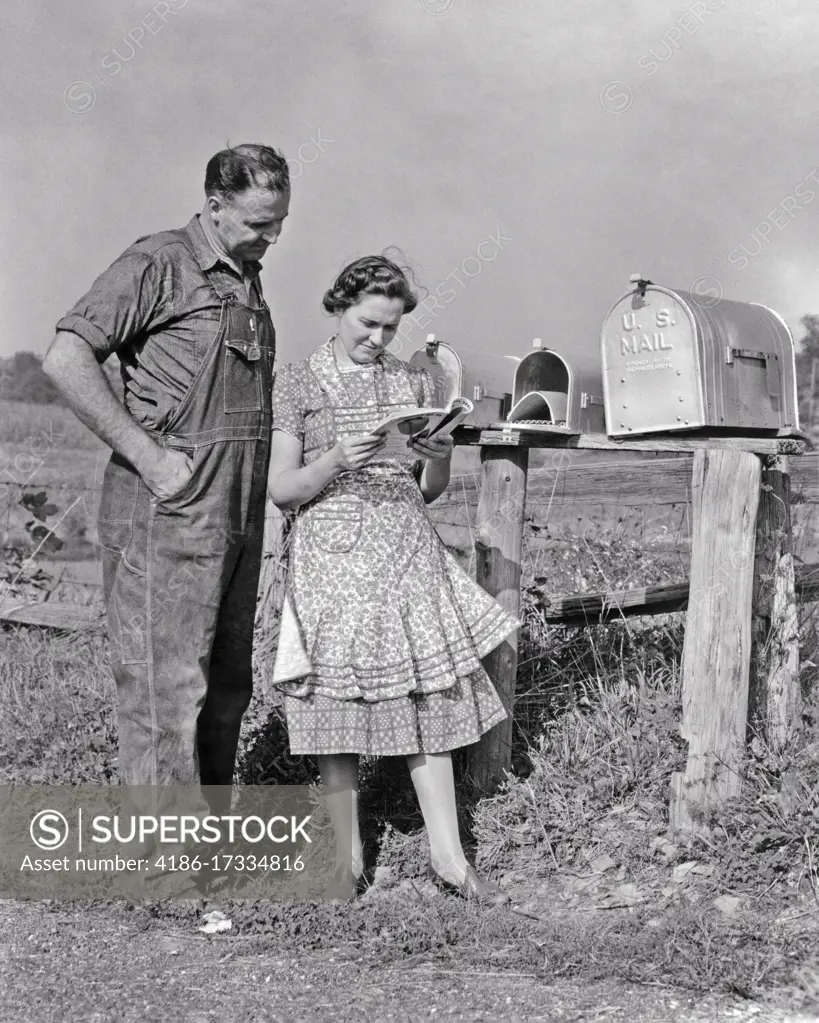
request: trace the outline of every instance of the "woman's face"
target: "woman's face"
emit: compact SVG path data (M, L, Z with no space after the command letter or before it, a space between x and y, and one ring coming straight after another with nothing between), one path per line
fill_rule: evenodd
M352 361L358 364L373 363L394 338L404 311L404 304L402 299L376 295L364 295L359 302L343 311L338 318L338 338Z

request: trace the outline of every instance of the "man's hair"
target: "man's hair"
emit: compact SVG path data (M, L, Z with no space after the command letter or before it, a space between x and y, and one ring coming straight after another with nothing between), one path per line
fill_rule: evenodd
M243 144L217 152L207 163L205 179L205 197L214 195L223 200L230 200L237 194L254 187L266 189L279 194L291 187L287 162L282 154L271 147L257 144Z

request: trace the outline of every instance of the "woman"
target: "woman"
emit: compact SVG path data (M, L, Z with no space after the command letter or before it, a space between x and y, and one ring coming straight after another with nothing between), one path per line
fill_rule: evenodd
M405 755L426 825L430 848L429 874L441 887L491 903L508 902L506 892L477 874L465 858L458 830L451 750L473 742L507 715L480 661L519 624L460 569L435 533L424 506L441 495L449 483L452 438L420 440L414 445L415 462L378 457L385 439L370 432L391 410L435 405L434 384L427 372L402 362L387 352L403 314L414 310L417 300L402 269L385 257L370 256L347 265L323 299L324 309L338 319L337 333L302 362L280 369L276 378L269 494L280 510L296 510L285 604L273 682L282 691L292 753L316 755L339 845L351 854L355 879L364 873L358 821L358 755Z

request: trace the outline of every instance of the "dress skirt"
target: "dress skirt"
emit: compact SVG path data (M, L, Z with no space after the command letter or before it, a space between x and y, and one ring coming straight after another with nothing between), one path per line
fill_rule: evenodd
M273 682L282 691L292 754L342 754L393 755L445 752L472 743L508 715L480 661L518 627L518 622L462 571L434 531L416 480L408 471L372 470L341 475L315 502L299 511L292 537L287 592Z

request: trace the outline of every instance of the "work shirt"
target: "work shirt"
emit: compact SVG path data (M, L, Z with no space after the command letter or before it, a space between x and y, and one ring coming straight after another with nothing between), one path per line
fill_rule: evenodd
M126 408L143 427L151 431L161 430L188 390L219 329L222 302L208 280L218 279L218 283L232 292L240 304L261 305L262 294L258 275L262 265L256 261L243 263L244 277L233 263L217 253L206 236L197 213L181 232L162 232L139 239L102 273L75 306L57 324L57 330L74 332L88 343L100 364L115 351L120 360Z

